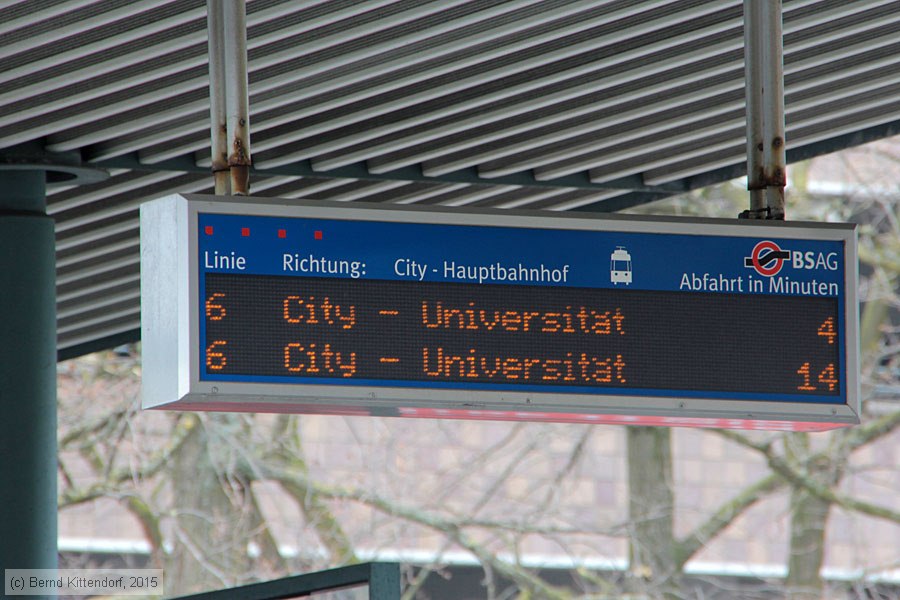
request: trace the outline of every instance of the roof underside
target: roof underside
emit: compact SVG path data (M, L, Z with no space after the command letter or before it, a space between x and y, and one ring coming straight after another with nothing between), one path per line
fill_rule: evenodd
M526 209L613 211L740 176L745 170L742 2L738 0L368 0L250 0L247 5L254 196ZM139 248L137 208L142 201L172 192L211 192L205 0L7 0L0 9L0 155L24 143L73 161L108 169L109 178L86 186L57 185L48 189L48 211L57 222L59 350L62 358L137 338L139 325ZM900 2L879 0L784 0L786 123L789 162L898 133L900 124Z

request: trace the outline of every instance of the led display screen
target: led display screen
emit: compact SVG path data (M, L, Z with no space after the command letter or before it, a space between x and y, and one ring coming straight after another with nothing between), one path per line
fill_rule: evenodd
M260 200L254 202L175 196L142 206L142 237L145 362L153 373L175 373L173 385L148 386L144 405L216 410L271 410L289 412L353 411L462 418L484 409L494 418L554 419L552 415L641 415L647 418L702 418L850 424L858 420L858 364L855 231L848 225L835 225L526 214L501 211L455 211L333 206L321 203Z
M836 299L556 287L470 284L222 274L207 274L205 281L205 375L259 376L267 381L289 383L311 378L355 382L410 382L477 385L483 388L573 388L585 393L681 392L792 395L839 401L840 387ZM735 323L758 322L735 336Z

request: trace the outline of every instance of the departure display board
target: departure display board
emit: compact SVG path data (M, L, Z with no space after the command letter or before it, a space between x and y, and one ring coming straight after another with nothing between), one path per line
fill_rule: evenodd
M858 371L855 231L849 225L765 224L744 221L656 219L346 207L319 203L173 196L142 207L142 274L144 305L144 403L146 407L595 422L612 422L815 430L857 423Z

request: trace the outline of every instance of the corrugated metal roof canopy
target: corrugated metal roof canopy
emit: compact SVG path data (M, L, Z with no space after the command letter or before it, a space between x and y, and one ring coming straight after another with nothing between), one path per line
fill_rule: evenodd
M745 169L742 0L369 0L252 0L247 3L254 196L557 210L616 210L741 175ZM171 192L211 192L205 0L7 0L0 9L0 156L23 144L57 154L58 159L108 169L109 178L87 185L50 187L47 208L57 221L59 348L63 357L137 337L139 322L139 262L137 208L142 201ZM789 162L900 132L900 2L880 0L785 0L784 5L786 118Z

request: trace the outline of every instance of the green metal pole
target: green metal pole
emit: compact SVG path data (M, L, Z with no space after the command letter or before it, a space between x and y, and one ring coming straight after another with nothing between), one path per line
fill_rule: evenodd
M369 600L399 600L401 593L401 580L400 565L397 563L377 563L370 563L369 590Z
M55 249L53 220L46 214L45 171L24 170L0 170L0 568L55 569L57 565L57 483Z

